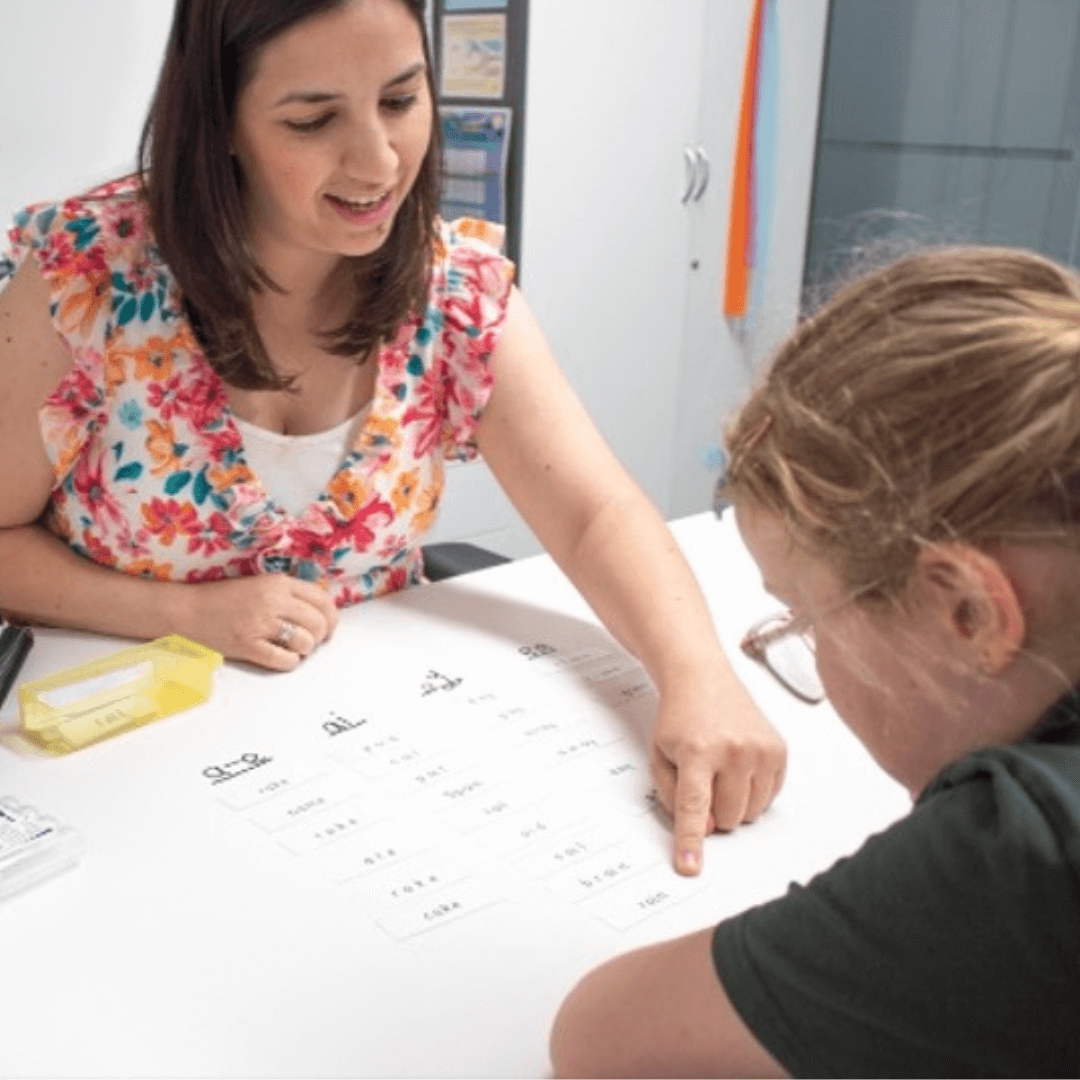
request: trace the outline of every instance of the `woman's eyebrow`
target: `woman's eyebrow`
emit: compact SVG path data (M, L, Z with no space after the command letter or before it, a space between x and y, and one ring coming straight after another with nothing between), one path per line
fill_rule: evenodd
M336 100L343 95L324 91L294 91L284 96L274 103L272 108L277 108L284 105L293 103L316 104Z
M384 89L388 89L399 85L410 80L418 74L424 71L426 67L426 63L422 61L413 65L391 80L385 85Z
M277 108L287 104L299 103L304 104L320 104L340 99L343 95L339 93L315 90L300 90L289 92L273 104L271 108ZM426 63L422 61L413 65L386 83L383 89L390 89L407 82L426 69Z

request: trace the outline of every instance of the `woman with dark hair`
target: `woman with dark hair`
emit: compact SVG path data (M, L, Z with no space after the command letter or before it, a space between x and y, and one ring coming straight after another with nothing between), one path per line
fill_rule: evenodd
M676 816L677 865L696 873L704 833L756 818L781 784L785 748L729 671L696 584L664 524L606 447L559 371L512 278L512 266L485 240L482 222L441 222L436 213L440 154L422 0L178 0L160 80L142 140L139 173L59 204L32 206L15 220L12 255L0 265L0 359L8 376L0 403L0 448L21 466L0 477L0 609L26 619L140 639L176 631L251 664L288 671L332 633L338 608L421 581L420 541L434 518L443 483L443 457L482 455L531 528L623 644L642 660L660 690L652 758L660 797Z

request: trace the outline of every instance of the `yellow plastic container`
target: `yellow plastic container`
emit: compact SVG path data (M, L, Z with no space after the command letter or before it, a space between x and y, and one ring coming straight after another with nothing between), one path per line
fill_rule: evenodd
M212 672L223 662L222 654L178 635L170 635L20 686L18 691L23 734L30 740L53 754L65 754L204 702L211 693Z

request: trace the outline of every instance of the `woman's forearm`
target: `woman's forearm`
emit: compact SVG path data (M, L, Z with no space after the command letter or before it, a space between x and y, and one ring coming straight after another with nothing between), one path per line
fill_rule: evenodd
M7 618L136 639L154 638L177 630L175 604L180 591L190 587L178 583L162 582L135 577L95 563L77 554L65 543L38 524L0 529L0 609Z
M699 678L708 671L721 680L737 682L723 653L701 590L671 531L645 497L635 489L601 507L559 561L569 577L613 635L643 663L659 687L692 672Z
M674 815L676 866L686 874L700 870L703 838L714 828L729 829L759 816L782 784L785 756L784 743L760 714L721 650L705 599L670 530L604 442L552 358L541 333L519 294L512 292L505 328L493 362L496 378L491 398L476 430L476 442L502 486L533 531L615 637L643 663L660 692L650 738L650 770L662 805Z

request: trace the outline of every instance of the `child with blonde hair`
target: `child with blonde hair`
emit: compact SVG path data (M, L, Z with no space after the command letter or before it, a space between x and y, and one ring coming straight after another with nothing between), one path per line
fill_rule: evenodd
M767 587L789 610L743 646L803 701L826 696L884 769L911 790L911 813L800 888L695 934L621 956L588 975L571 994L556 1020L551 1052L559 1075L1080 1076L1080 481L1080 279L1073 271L1021 250L957 246L910 255L846 287L793 333L727 433L732 463L723 490ZM792 664L793 645L806 653L807 665Z

